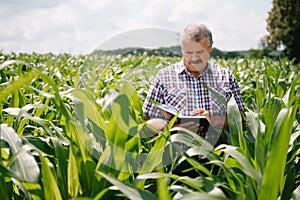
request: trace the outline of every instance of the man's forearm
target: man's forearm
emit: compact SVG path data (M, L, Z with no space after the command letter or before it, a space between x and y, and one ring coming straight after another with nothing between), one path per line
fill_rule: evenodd
M229 130L228 120L227 116L211 116L211 125L216 128L222 129Z
M228 130L229 131L228 117L226 116L211 116L211 125L216 128ZM241 120L242 125L242 129L244 132L247 128L246 122L242 116L242 122ZM243 112L241 112L241 113L243 117Z

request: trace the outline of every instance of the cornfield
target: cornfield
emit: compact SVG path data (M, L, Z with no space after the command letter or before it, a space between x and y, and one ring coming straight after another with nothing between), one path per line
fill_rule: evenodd
M198 135L183 128L173 127L169 124L165 130L149 136L149 125L145 122L142 107L152 80L158 70L179 60L179 57L136 55L99 55L81 56L42 54L0 53L0 120L1 124L0 135L0 195L1 199L166 199L300 199L300 114L299 110L300 94L300 75L290 61L283 59L275 61L268 58L260 59L214 59L215 62L232 70L239 83L247 111L245 116L241 116L237 106L233 100L227 104L230 131L225 133L229 139L229 144L214 146ZM195 178L176 175L173 170L183 161L187 161L199 175ZM172 154L172 150L180 150L175 144L181 142L189 147L178 158ZM241 117L247 121L247 130L242 130ZM197 160L194 156L200 156L204 162Z

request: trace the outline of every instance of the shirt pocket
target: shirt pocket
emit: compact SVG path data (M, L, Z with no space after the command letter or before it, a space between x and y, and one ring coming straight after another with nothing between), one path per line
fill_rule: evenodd
M167 88L164 93L164 98L165 104L166 104L170 105L175 106L181 110L185 105L186 103L187 98L186 93L187 95L186 90L185 88L180 88L177 87L173 88Z

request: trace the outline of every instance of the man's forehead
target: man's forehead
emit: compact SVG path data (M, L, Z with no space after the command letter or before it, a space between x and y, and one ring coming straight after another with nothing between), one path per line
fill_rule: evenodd
M187 49L192 48L203 49L207 47L208 45L207 40L205 39L201 40L200 42L190 41L183 41L182 45L183 47L183 48Z

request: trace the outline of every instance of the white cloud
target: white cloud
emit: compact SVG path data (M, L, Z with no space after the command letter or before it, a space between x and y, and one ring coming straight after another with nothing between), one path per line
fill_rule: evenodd
M214 29L217 31L216 36L218 40L215 45L222 49L226 49L231 50L239 49L246 50L252 48L257 48L259 41L263 36L267 34L266 28L266 22L267 12L263 14L263 15L250 7L248 7L249 5L244 3L240 5L236 3L231 9L221 15L225 16L219 20L215 20L212 24L215 25Z
M272 3L258 0L247 2L240 0L230 0L226 1L212 0L167 0L163 1L159 0L146 1L132 0L117 1L111 0L103 0L99 1L89 0L46 1L30 0L25 3L20 0L12 0L7 2L0 1L0 48L7 52L11 51L24 52L51 52L58 53L62 52L79 53L86 53L90 52L113 35L135 29L148 28L158 28L179 31L187 24L195 22L201 22L207 24L211 29L214 35L215 46L223 50L233 50L248 49L257 46L260 38L267 34L265 30L265 21Z

